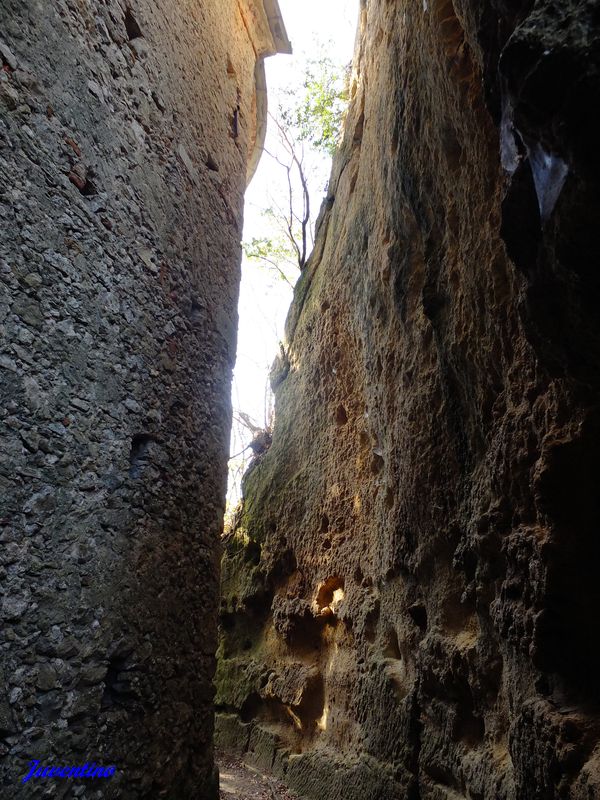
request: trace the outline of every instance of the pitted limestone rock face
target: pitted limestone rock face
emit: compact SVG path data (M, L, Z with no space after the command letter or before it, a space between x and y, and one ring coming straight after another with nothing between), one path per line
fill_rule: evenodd
M216 3L102 0L0 0L0 418L2 429L0 468L1 617L0 752L2 797L72 796L133 798L214 798L217 791L212 763L212 705L218 586L218 544L222 521L230 420L229 385L234 357L243 196L248 158L256 132L255 67L260 36L242 15L245 4L227 0ZM115 764L116 776L93 785L54 778L19 782L32 758L49 765Z
M276 422L271 449L258 459L245 478L245 505L224 557L221 643L217 679L220 741L238 744L256 764L273 765L298 792L329 800L556 800L600 797L599 640L595 633L600 608L598 466L600 447L600 344L597 216L600 210L597 140L600 42L597 3L476 3L469 0L372 0L363 4L350 111L319 225L316 248L297 288L288 323L285 375L276 368Z

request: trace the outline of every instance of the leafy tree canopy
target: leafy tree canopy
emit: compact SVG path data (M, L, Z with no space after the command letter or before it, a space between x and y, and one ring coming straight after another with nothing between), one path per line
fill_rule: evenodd
M323 53L318 59L307 60L302 91L290 88L285 91L285 101L280 104L279 113L283 126L295 132L295 138L308 144L318 152L331 156L335 153L339 143L344 115L348 101L348 87L349 67L342 67Z

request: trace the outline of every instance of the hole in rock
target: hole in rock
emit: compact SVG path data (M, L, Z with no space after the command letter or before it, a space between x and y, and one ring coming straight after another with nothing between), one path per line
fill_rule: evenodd
M394 491L390 488L386 489L385 501L385 505L387 509L392 509L394 505L395 495Z
M135 479L141 477L142 473L149 462L149 455L151 445L156 442L155 437L147 433L139 433L132 436L130 455L129 459L130 463L129 476Z
M398 660L402 660L398 637L396 630L391 628L386 631L384 639L383 655L387 658Z
M263 702L257 693L251 693L244 701L240 710L240 717L243 723L248 723L257 717L262 706Z
M221 627L224 631L231 632L235 627L236 618L234 614L227 612L222 612L220 616L220 623Z
M382 470L384 466L384 459L382 455L378 452L374 450L371 462L371 471L374 475L379 474Z
M458 717L455 734L457 739L465 743L472 748L476 746L485 738L485 724L483 719L475 714L471 711L466 710L463 714Z
M132 10L128 7L125 12L124 22L127 34L130 41L143 37L141 30L133 14Z
M380 616L380 602L377 600L372 608L370 609L365 618L365 622L364 631L366 640L370 643L374 643L377 636L377 629Z
M324 684L322 676L318 674L311 679L306 688L300 704L296 710L303 730L308 732L314 729L323 717L325 705L325 693Z
M194 300L192 300L190 309L189 318L192 324L197 324L201 322L203 318L203 310L201 305Z
M96 195L98 192L97 188L94 182L91 180L89 174L85 181L83 186L80 190L83 196L90 197Z
M329 606L333 611L335 606L343 600L344 594L344 581L342 577L332 576L325 581L320 587L318 591L316 600L319 611Z
M82 164L77 164L71 171L68 176L70 181L79 191L84 197L91 197L97 194L98 190L96 185L92 179L94 174L92 169L88 169Z
M115 656L109 660L106 674L104 680L104 690L101 702L101 708L106 709L115 706L126 706L131 704L135 699L135 694L132 690L129 675L127 671L128 655Z
M338 426L343 426L348 422L348 418L346 410L343 405L340 404L337 408L335 416L335 421Z
M247 545L245 549L244 555L244 559L246 563L250 563L256 566L260 563L261 555L261 546L258 542L254 541L250 541Z
M415 603L408 608L408 612L410 616L414 622L422 631L426 630L427 626L427 612L424 606L419 603Z
M424 314L430 321L435 322L446 305L446 298L444 294L431 285L427 285L423 288L422 295L422 305Z

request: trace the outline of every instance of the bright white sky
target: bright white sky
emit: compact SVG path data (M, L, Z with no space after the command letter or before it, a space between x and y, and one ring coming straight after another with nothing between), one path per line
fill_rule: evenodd
M233 398L234 409L243 411L261 427L265 425L265 411L268 406L268 373L283 337L285 318L293 294L289 285L253 262L243 262L239 308L239 326L237 363L234 371ZM267 81L271 106L277 105L277 91L301 80L302 57L319 57L320 45L327 45L326 51L333 61L343 64L351 62L358 16L359 0L279 0L281 11L294 51L294 56L278 55L266 60ZM260 237L264 229L260 213L273 183L284 179L285 172L268 156L264 154L255 176L246 194L244 240L249 241L254 236ZM231 455L239 453L252 437L240 438L240 432L234 424L231 447ZM330 164L324 164L324 173L320 182L324 186L329 176ZM320 206L321 198L314 197L313 202Z

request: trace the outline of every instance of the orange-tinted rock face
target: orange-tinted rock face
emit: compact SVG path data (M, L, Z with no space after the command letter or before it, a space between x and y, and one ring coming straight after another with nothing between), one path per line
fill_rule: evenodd
M272 446L245 477L245 510L225 555L217 702L222 710L218 734L224 743L237 742L256 762L275 766L293 787L313 798L383 800L395 798L537 800L600 797L598 699L600 582L598 460L600 452L598 278L598 122L593 115L599 92L598 10L595 3L499 3L370 0L363 6L351 108L320 221L316 248L300 282L289 317L286 362L276 369L277 416Z

